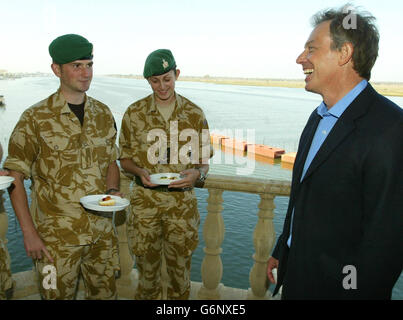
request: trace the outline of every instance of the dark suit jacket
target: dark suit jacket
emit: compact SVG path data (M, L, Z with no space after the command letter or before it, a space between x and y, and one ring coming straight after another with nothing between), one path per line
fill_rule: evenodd
M340 117L313 160L302 182L300 180L304 163L320 118L315 111L311 115L302 133L294 167L290 199L283 231L271 256L279 260L278 281L274 295L283 284L283 299L390 299L392 289L402 270L403 258L403 114L402 108L377 93L369 83L362 93L356 98ZM343 285L343 281L354 284L354 277L348 282L346 277L354 276L352 271L342 270L346 266L355 266L357 289L346 290ZM290 233L291 214L294 207L292 244L290 249L286 243Z

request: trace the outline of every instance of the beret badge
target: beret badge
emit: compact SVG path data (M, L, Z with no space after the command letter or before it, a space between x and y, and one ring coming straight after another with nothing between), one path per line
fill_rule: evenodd
M162 65L164 69L165 69L169 67L169 65L168 61L167 61L164 59L162 59Z

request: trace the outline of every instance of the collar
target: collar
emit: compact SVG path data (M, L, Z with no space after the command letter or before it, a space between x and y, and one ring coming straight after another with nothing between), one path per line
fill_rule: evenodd
M153 93L151 96L151 103L150 108L149 108L147 113L149 114L157 112L157 106L156 108L155 97ZM175 92L175 96L176 102L175 109L178 108L178 109L181 108L182 104L183 104L181 96L179 95Z
M331 116L338 118L340 117L347 108L361 92L365 89L368 84L367 80L364 79L359 83L349 92L331 108L328 110L324 102L322 100L322 102L317 109L317 111L318 115L322 117Z
M73 113L68 105L68 103L61 92L60 88L59 88L53 97L53 104L52 109L54 113L67 114ZM85 97L84 109L86 109L92 106L92 103L90 103L90 100L86 94Z

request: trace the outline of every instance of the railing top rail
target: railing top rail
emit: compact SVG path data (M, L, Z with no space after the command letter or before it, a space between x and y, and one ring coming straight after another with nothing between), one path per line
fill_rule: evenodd
M261 178L246 177L238 176L233 176L210 174L206 180L202 188L208 189L211 188L229 191L252 193L261 194L273 194L283 196L289 196L290 193L291 183L290 181L284 181L271 179Z

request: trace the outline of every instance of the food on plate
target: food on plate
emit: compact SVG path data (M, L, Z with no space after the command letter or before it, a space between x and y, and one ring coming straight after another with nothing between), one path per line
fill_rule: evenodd
M176 180L179 178L172 176L174 177L168 177L162 176L164 177L160 177L160 180L166 180L164 179L172 180Z
M110 196L105 196L107 197L103 197L100 201L99 199L99 205L104 206L111 206L115 205L116 201Z

